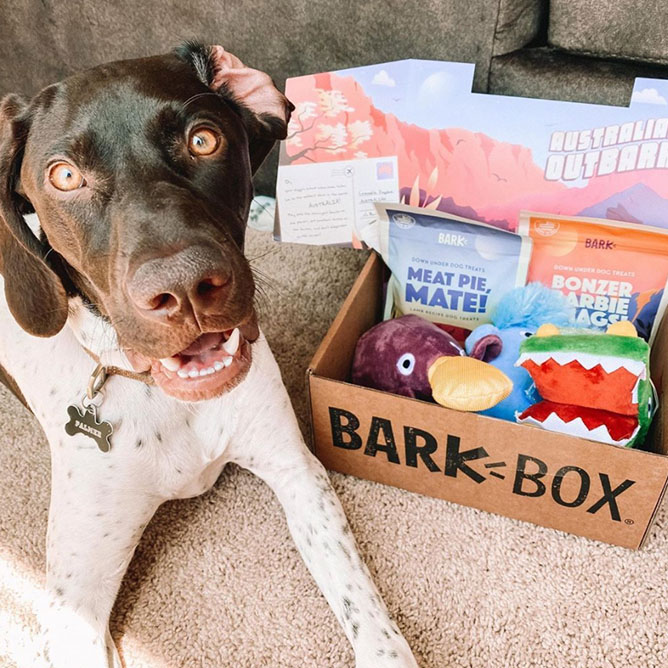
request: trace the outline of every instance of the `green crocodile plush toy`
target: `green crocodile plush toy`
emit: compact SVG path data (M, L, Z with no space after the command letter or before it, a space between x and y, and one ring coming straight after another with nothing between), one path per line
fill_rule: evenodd
M639 337L633 325L627 321L621 321L610 326L605 333L562 333L553 325L543 325L536 333L521 344L520 355L516 365L524 367L530 374L543 400L515 415L518 422L601 442L629 447L643 443L656 408L655 394L649 373L650 346Z

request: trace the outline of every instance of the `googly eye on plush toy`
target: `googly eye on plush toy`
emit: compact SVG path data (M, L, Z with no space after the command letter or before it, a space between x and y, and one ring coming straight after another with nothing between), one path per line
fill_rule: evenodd
M402 375L407 376L411 375L413 373L415 366L415 356L411 353L404 353L398 360L396 365L398 370Z

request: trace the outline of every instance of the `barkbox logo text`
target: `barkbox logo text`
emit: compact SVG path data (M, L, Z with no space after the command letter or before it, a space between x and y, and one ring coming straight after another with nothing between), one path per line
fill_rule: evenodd
M587 513L596 514L606 509L614 522L622 522L619 500L623 493L635 484L634 480L613 481L606 472L591 473L580 467L571 465L562 466L555 470L549 470L548 464L535 456L519 453L514 461L487 461L492 458L484 445L462 451L460 437L447 433L444 438L444 453L439 454L439 440L430 432L416 427L403 425L400 430L404 448L399 447L392 420L381 417L373 416L367 433L363 432L359 418L353 412L329 406L329 414L333 446L348 450L357 450L369 457L385 457L389 463L415 468L422 465L433 474L440 474L450 478L465 478L478 485L492 479L507 480L512 494L529 498L548 496L558 505L569 508L583 507ZM568 479L569 494L565 495L564 483ZM481 465L473 466L478 460Z

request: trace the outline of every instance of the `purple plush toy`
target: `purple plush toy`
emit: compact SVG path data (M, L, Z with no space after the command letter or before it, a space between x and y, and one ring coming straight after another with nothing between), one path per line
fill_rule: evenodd
M453 337L435 325L415 315L407 315L402 317L377 324L360 337L356 347L352 368L352 381L357 384L413 398L436 401L445 406L462 410L483 410L478 406L491 407L510 393L513 385L504 374L494 367L479 360L469 357Z

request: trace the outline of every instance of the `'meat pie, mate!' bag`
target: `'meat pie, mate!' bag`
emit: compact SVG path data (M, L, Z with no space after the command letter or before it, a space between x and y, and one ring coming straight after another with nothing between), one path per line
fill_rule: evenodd
M435 211L398 204L375 204L379 217L379 245L381 254L392 273L388 287L385 318L409 314L420 315L429 321L471 330L481 324L489 322L499 299L512 288L525 285L531 246L531 239L498 228Z

